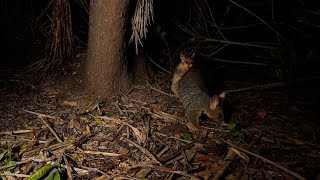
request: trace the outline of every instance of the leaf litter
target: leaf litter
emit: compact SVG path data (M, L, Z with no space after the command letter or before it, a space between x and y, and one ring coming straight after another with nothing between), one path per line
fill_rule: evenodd
M246 179L308 179L316 176L320 168L320 159L318 139L301 133L300 126L296 126L288 112L288 98L284 89L278 89L266 91L252 91L230 93L230 102L235 108L230 117L231 121L229 125L221 126L205 119L202 120L203 133L193 133L186 126L183 120L183 109L179 100L166 94L170 94L169 87L157 84L149 85L147 84L128 93L112 98L112 103L106 104L89 100L83 95L78 97L89 101L80 104L77 99L72 100L59 97L59 93L33 92L9 96L1 95L1 122L5 123L12 121L13 126L2 126L0 134L0 177L10 179L113 179ZM245 84L229 82L229 87L245 86Z

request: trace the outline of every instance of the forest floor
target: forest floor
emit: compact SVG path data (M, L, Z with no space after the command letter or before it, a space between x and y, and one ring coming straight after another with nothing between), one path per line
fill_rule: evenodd
M320 150L319 139L320 127L313 121L312 106L313 91L306 87L292 90L285 86L273 88L230 92L227 97L230 107L228 112L230 119L228 126L222 126L204 118L201 123L204 130L201 135L190 132L182 120L184 110L179 100L171 96L170 87L171 75L160 72L155 75L154 83L137 86L128 92L124 92L117 96L111 97L109 102L98 102L76 87L65 86L66 80L48 79L36 87L15 77L1 81L0 108L0 177L28 177L36 172L36 177L52 175L68 176L77 179L220 179L320 179ZM264 84L271 82L246 79L242 81L230 79L225 82L227 91ZM70 73L71 80L80 84L84 82L76 76L78 72ZM49 162L54 165L43 166Z

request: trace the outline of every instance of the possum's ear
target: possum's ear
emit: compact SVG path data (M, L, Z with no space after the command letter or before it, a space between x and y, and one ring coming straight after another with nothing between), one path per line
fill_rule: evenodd
M220 92L219 98L223 100L226 98L226 92L222 92L221 94Z
M219 104L219 97L216 95L214 95L211 99L210 105L210 109L213 110L217 108Z
M220 103L221 107L224 102L226 98L226 92L223 92L219 94Z
M182 62L184 62L186 57L185 56L183 53L180 53L180 58Z

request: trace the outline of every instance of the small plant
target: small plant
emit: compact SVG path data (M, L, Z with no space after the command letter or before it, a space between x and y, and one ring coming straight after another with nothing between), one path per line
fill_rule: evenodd
M228 127L230 130L231 135L236 138L238 138L242 140L244 139L244 135L242 131L241 132L242 128L242 125L241 125L237 123L230 123L228 126Z

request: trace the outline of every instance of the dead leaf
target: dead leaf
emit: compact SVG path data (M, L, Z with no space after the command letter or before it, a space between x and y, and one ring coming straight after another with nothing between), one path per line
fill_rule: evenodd
M120 146L118 150L119 154L125 154L129 153L129 150L121 146Z
M210 166L209 164L205 170L204 175L204 180L210 179L210 175L211 176L214 174L218 174L216 173L222 170L223 170L223 166L216 165L210 164Z
M77 102L71 101L62 101L60 104L60 106L69 106L73 107L77 106Z
M204 161L208 161L209 160L213 157L215 156L212 154L208 154L210 155L205 155L196 157L194 160L194 162Z
M160 111L161 109L161 104L159 103L157 104L150 104L150 108L156 110Z
M134 133L137 139L139 145L140 144L141 144L145 142L146 140L146 134L142 132L137 128L136 128L129 124L127 124L132 130Z
M72 129L80 130L84 130L80 123L78 119L76 119L72 118L69 123L69 127Z
M204 180L208 180L211 175L213 174L212 171L212 165L208 165L206 168L205 172L204 173Z

